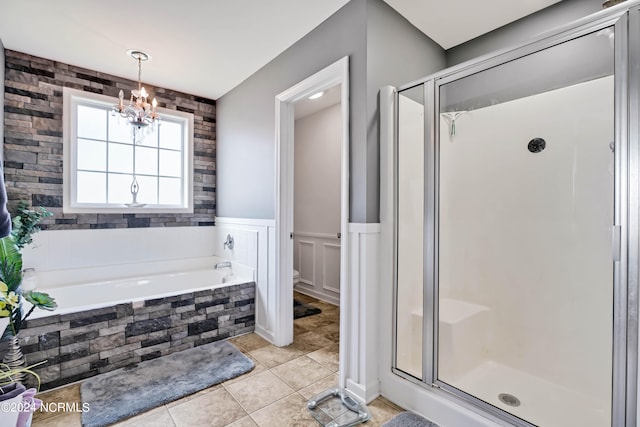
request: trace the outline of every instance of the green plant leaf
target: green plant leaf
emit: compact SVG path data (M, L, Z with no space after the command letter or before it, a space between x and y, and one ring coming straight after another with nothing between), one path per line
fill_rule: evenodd
M12 235L17 246L20 249L29 244L32 243L34 233L37 233L40 229L37 224L43 219L54 215L52 213L41 207L30 209L29 204L25 201L20 201L17 210L18 214L12 220Z
M57 308L57 304L54 299L49 295L47 293L34 291L28 291L23 294L23 296L28 302L37 307L45 310L52 311Z
M37 390L41 389L40 388L41 382L39 375L32 369L43 364L47 363L47 360L45 360L23 368L11 369L8 365L4 364L0 364L0 386L4 386L13 383L14 381L12 377L20 373L26 373L34 376L37 380Z
M4 282L7 286L9 291L16 291L19 286L22 279L22 256L11 235L0 239L0 281Z

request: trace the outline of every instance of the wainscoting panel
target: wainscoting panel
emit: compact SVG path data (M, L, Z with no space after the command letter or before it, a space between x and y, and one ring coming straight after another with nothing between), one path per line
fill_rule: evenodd
M314 241L297 240L297 254L300 277L300 283L313 287L315 286L316 254L316 246Z
M349 223L349 284L347 294L343 296L345 310L341 314L341 321L345 326L340 333L346 337L344 349L346 353L345 361L346 385L349 390L368 403L375 399L380 393L378 369L379 350L378 345L379 326L378 319L379 315L378 304L380 223Z
M341 247L339 244L329 243L323 243L322 261L323 275L322 289L324 290L339 294L340 292L340 255Z
M317 233L297 231L294 234L294 268L300 272L300 280L294 289L300 292L337 305L340 305L340 240L336 234Z
M242 263L256 269L255 318L255 332L270 342L274 341L275 318L278 312L276 307L275 276L275 220L217 217L214 238L214 255ZM229 233L234 239L235 246L233 250L224 247L224 242Z

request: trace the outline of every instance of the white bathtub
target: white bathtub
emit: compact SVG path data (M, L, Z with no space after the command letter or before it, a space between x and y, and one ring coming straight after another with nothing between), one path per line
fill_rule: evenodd
M35 273L36 289L50 294L57 302L58 308L52 312L36 309L28 318L33 319L56 314L66 314L132 302L135 308L137 302L143 305L143 301L203 290L251 282L255 282L255 270L238 263L232 263L232 268L214 269L214 265L225 260L217 257L202 258L148 263L129 264L121 266L39 272ZM25 301L23 309L25 313L33 306Z

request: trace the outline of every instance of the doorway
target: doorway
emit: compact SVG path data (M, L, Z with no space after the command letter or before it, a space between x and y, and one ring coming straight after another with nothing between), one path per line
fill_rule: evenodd
M340 300L340 251L341 247L340 216L340 188L341 172L340 168L342 124L340 90L342 85L338 84L326 90L318 92L295 103L294 110L295 123L294 128L294 210L293 235L294 291L337 306ZM294 318L307 314L299 309L297 314L294 306Z
M274 333L274 345L285 346L293 342L294 332L293 313L294 229L295 133L296 105L301 109L310 96L322 92L330 93L333 89L339 99L340 134L338 143L339 147L339 229L331 232L315 234L334 234L339 242L339 250L336 261L336 242L331 242L321 248L327 248L327 259L332 258L339 266L339 274L332 276L324 274L320 286L340 290L334 300L340 304L340 349L344 349L345 331L345 312L347 285L348 236L347 232L349 201L348 183L349 147L348 57L345 57L276 96L276 232L275 240L277 297L276 298L277 315ZM340 385L344 386L344 352L340 350ZM319 275L306 273L303 265L302 279L310 282L309 277L313 277L313 282L318 280ZM312 287L307 282L306 289L309 294Z

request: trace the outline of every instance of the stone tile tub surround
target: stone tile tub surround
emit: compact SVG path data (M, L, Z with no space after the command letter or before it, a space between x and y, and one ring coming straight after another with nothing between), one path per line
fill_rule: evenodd
M125 281L114 281L46 289L60 300L60 310L53 315L30 318L19 334L28 365L47 359L46 364L36 369L41 378L43 390L80 380L101 373L200 345L253 331L255 322L255 283L250 269L243 270L242 266L234 265L234 277L225 284L219 283L227 272L215 271L212 263L209 268L212 278L217 276L218 284L194 285L195 280L207 280L203 270L176 273L178 276L164 275L136 277ZM102 302L103 307L86 309L97 305L94 294L113 297L115 302ZM118 301L120 294L134 292L149 296L132 298L127 302ZM173 287L172 296L162 290L168 283ZM73 296L78 304L74 309L68 301L68 296Z

